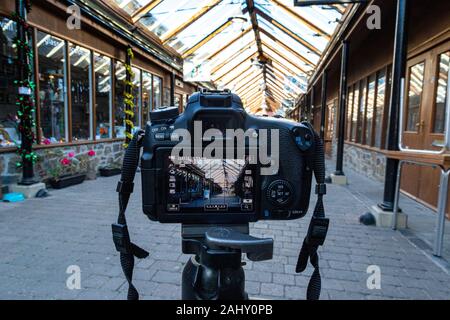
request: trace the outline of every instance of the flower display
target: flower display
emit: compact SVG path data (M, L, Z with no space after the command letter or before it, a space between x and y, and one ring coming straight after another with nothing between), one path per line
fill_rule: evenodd
M89 150L87 154L88 154L88 156L92 157L96 155L96 152L93 150Z
M65 157L66 158L61 159L61 161L60 161L63 166L67 166L71 164L71 160L70 159Z

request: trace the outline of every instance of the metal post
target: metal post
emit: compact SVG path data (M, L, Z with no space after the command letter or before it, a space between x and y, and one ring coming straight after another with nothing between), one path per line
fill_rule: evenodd
M401 104L402 86L402 82L405 76L407 53L407 0L397 0L397 7L396 26L395 35L394 52L392 72L392 83L389 110L388 140L387 147L388 150L398 150L399 132L399 110L403 107ZM387 158L383 202L377 205L384 211L392 211L395 195L396 178L398 173L398 160Z
M19 80L24 81L29 80L30 75L27 69L28 68L28 64L32 63L28 58L27 54L22 46L18 46L18 59L21 63L19 65ZM24 157L23 162L22 170L23 168L22 180L18 183L21 185L31 185L37 182L34 177L34 173L33 162L31 159L25 159ZM19 16L25 21L27 20L27 12L25 6L24 0L16 0L16 11ZM17 38L22 41L27 42L29 41L27 32L21 23L17 23ZM31 153L33 146L33 142L30 138L25 135L21 135L21 147ZM19 93L19 96L27 95L32 93ZM26 123L22 123L19 125L29 125Z
M170 79L171 80L170 91L170 106L174 106L175 104L175 75L172 71Z
M343 167L343 163L344 143L345 135L346 113L347 99L347 74L348 70L349 50L349 43L345 39L342 43L341 70L340 77L340 85L339 108L339 132L337 148L336 168L335 175L340 176L344 176Z
M326 115L327 101L327 84L328 70L324 70L322 77L321 106L321 112L320 133L320 137L323 141L324 140L325 132L325 121Z
M447 201L448 195L449 171L445 171L441 169L440 185L439 192L436 222L436 230L433 254L436 256L441 257L442 255L442 251L443 247L445 226L446 214Z

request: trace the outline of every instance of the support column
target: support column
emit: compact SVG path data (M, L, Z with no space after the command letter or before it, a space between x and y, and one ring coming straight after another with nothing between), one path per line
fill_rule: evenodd
M321 110L320 131L320 137L324 142L325 128L326 109L327 107L327 92L328 70L324 70L322 76L321 100Z
M348 41L344 40L342 42L341 66L340 79L339 112L339 126L338 133L339 133L337 146L336 169L335 173L331 175L331 179L332 183L339 184L347 184L347 179L344 173L343 168L344 138L345 140L345 127L347 115L346 109L347 105L347 79L348 71L349 49L349 45Z
M397 0L396 28L395 35L391 93L389 107L388 140L387 145L387 149L397 151L399 139L399 111L401 107L401 97L403 93L402 82L405 80L407 53L407 0ZM387 158L383 202L377 206L385 211L392 211L395 197L395 189L398 166L398 160Z
M402 84L405 78L407 54L407 4L408 0L397 0L397 7L395 37L393 60L391 93L390 97L389 110L388 136L387 149L396 151L400 149L398 147L399 137L399 112L402 107L401 102L402 93L403 88ZM384 189L383 202L377 205L371 207L370 213L375 219L377 226L391 226L394 218L393 214L397 179L399 167L399 160L387 158Z

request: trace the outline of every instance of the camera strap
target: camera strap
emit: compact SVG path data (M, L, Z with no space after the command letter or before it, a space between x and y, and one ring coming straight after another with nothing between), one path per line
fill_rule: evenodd
M314 133L315 147L316 145L313 161L313 171L317 183L316 188L317 200L309 227L301 249L299 255L296 267L296 273L302 273L306 268L309 260L314 269L307 288L307 300L319 300L321 289L321 277L319 267L319 257L317 251L319 246L323 245L328 231L329 219L325 217L325 212L323 204L323 197L326 193L325 174L325 165L324 146L322 140L309 123L306 124L308 125Z
M121 179L118 184L117 189L119 196L119 213L117 223L112 225L112 231L113 239L116 249L120 254L120 260L123 271L129 286L127 300L139 300L139 295L132 282L133 273L134 267L134 257L141 259L146 258L150 253L131 242L126 221L125 213L130 197L133 192L134 184L133 182L138 165L140 152L144 131L140 130L135 133L128 147L125 154L122 168Z

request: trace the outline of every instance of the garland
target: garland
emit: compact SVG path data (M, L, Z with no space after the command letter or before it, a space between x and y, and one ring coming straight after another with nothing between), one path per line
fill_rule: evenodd
M16 100L16 104L18 108L17 114L19 121L18 130L22 140L17 152L21 160L15 165L22 168L25 162L34 164L37 160L37 154L32 150L32 146L35 141L35 135L33 129L36 125L34 118L35 108L33 96L35 88L35 83L30 79L33 72L32 62L34 56L32 48L29 42L31 38L31 28L25 19L19 13L14 12L11 17L17 24L17 35L13 42L17 49L18 55L16 63L19 68L21 79L13 80L18 89L18 95ZM24 0L23 4L27 13L31 11L31 0ZM19 26L23 28L25 35L23 39L19 34ZM24 56L24 60L19 58ZM24 144L25 139L28 143Z
M124 97L125 111L124 109L125 117L125 121L126 127L125 134L126 140L125 138L124 148L127 148L129 144L133 137L132 133L134 126L132 119L134 118L134 108L135 108L133 92L134 85L131 80L135 75L132 69L131 63L134 58L134 54L130 46L127 49L127 57L125 65L126 73L126 77L124 81L125 86Z

